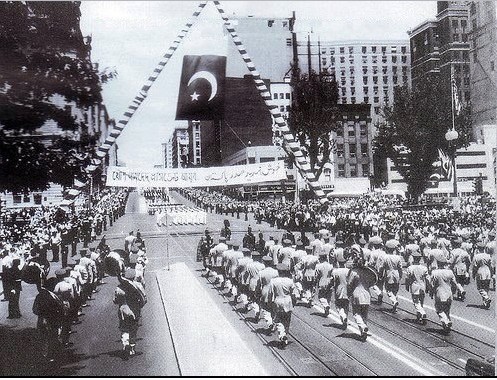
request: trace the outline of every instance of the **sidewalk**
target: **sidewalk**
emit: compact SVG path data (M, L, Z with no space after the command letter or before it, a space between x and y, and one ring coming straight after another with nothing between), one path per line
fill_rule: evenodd
M177 353L182 376L239 376L242 368L244 376L267 376L268 374L257 358L211 298L205 289L194 276L189 268L183 262L171 265L170 271L163 270L157 273L157 277L172 336Z

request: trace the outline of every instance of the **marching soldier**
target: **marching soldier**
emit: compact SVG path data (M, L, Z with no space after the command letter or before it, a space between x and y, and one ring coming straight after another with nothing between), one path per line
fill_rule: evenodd
M349 298L347 290L347 280L349 273L350 269L345 267L347 259L345 255L343 250L334 256L338 265L339 266L332 270L333 283L335 296L335 304L342 323L343 328L346 329L348 321L347 317L349 309Z
M278 277L271 279L269 287L269 298L272 302L274 310L274 321L279 341L286 346L289 342L287 334L289 333L292 313L293 309L293 304L292 295L294 291L294 283L291 277L291 273L285 264L278 264Z
M332 276L333 266L328 260L329 256L329 252L323 248L319 255L319 262L316 266L316 287L318 291L318 298L322 305L325 311L325 316L328 316L330 311L330 306L329 302L331 290L333 282L332 281L333 277Z
M423 325L426 324L426 313L424 309L424 301L426 290L426 285L428 274L428 270L426 266L419 263L422 257L420 250L413 250L409 253L413 263L407 268L405 285L407 290L411 292L411 295L414 306L417 313L417 320L420 321Z
M487 252L486 245L482 242L477 243L477 252L473 258L473 277L476 281L477 289L481 296L483 301L483 306L488 309L490 308L491 300L488 294L490 286L490 282L492 278L491 263L491 257Z
M399 303L397 298L397 294L399 290L400 282L402 275L402 260L401 256L397 254L397 251L399 244L398 240L393 239L386 241L385 246L387 253L384 262L383 270L379 273L382 273L385 280L385 289L389 298L392 301L393 305L392 311L395 313L397 309Z
M235 295L235 304L240 300L242 303L243 308L246 308L248 301L248 279L245 274L247 269L248 264L253 261L251 255L251 251L247 248L242 248L243 257L238 259L236 268L235 273L235 277L237 281L238 289L237 295Z
M270 283L272 279L278 277L278 271L273 267L273 262L272 257L268 256L264 256L263 259L266 268L259 272L260 286L260 308L267 332L267 334L271 332L274 326L273 321L274 312L271 304Z
M354 318L359 328L360 334L363 341L367 339L368 328L367 323L368 313L371 297L368 289L372 285L368 281L368 279L361 275L359 271L350 270L347 279L347 292L352 304L352 310ZM354 261L353 267L360 270L365 269L371 270L365 267L363 258L356 258Z
M372 236L369 240L370 244L372 245L372 249L368 264L368 266L375 270L378 276L378 282L370 289L375 293L377 297L377 303L381 306L383 298L383 293L384 277L382 271L384 265L384 261L386 256L386 252L382 248L383 242L380 236Z
M463 240L459 237L452 240L452 246L454 247L451 252L450 267L455 275L457 286L457 299L464 301L466 293L464 286L469 283L469 270L471 263L470 256L468 252L461 248L462 241Z
M430 296L435 298L435 311L439 316L444 332L450 332L452 326L452 322L450 318L450 312L453 296L453 290L457 287L454 274L450 269L446 268L447 264L447 258L444 252L439 249L432 249L430 254L436 262L437 268L432 271L430 278L431 278L430 283L431 288L430 291Z
M248 295L249 303L247 306L247 310L254 310L255 314L255 319L257 323L260 318L260 307L259 303L260 295L260 272L265 269L265 265L261 262L262 260L262 255L257 251L253 251L252 254L253 261L247 264L246 274L245 274L248 278Z
M319 260L317 256L313 255L307 255L302 257L302 261L301 262L303 267L302 282L302 286L303 290L301 298L302 301L307 304L307 307L312 307L312 300L314 295L316 279L316 266Z

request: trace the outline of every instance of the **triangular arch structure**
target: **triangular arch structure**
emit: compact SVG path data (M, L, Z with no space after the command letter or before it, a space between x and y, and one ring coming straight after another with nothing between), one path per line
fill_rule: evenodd
M283 136L284 142L283 147L288 155L294 157L296 165L300 173L317 196L321 203L327 203L327 198L302 151L300 145L293 135L284 119L273 102L271 95L245 48L240 38L229 21L219 1L212 1L224 22L224 25L252 76L258 90L274 120ZM208 2L203 0L198 5L190 19L185 25L155 68L139 92L128 107L122 118L111 131L105 141L97 148L96 157L92 159L92 164L86 168L87 173L91 174L96 170L136 111L148 95L148 92L182 41L186 36ZM73 188L66 195L62 205L70 205L88 183L76 178Z

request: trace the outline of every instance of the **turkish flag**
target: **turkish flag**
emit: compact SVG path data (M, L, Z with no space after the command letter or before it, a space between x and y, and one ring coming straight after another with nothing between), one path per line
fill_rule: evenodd
M176 114L176 120L217 120L223 117L224 110L224 94L226 63L226 57L214 55L185 55L183 59L183 63Z

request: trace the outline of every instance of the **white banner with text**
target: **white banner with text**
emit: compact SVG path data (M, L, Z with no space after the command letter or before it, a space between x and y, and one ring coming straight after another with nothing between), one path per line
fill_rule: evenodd
M144 169L112 166L108 167L106 185L118 187L204 187L238 185L262 183L283 180L287 178L283 160L265 163L241 165L221 167L199 168L159 169Z

